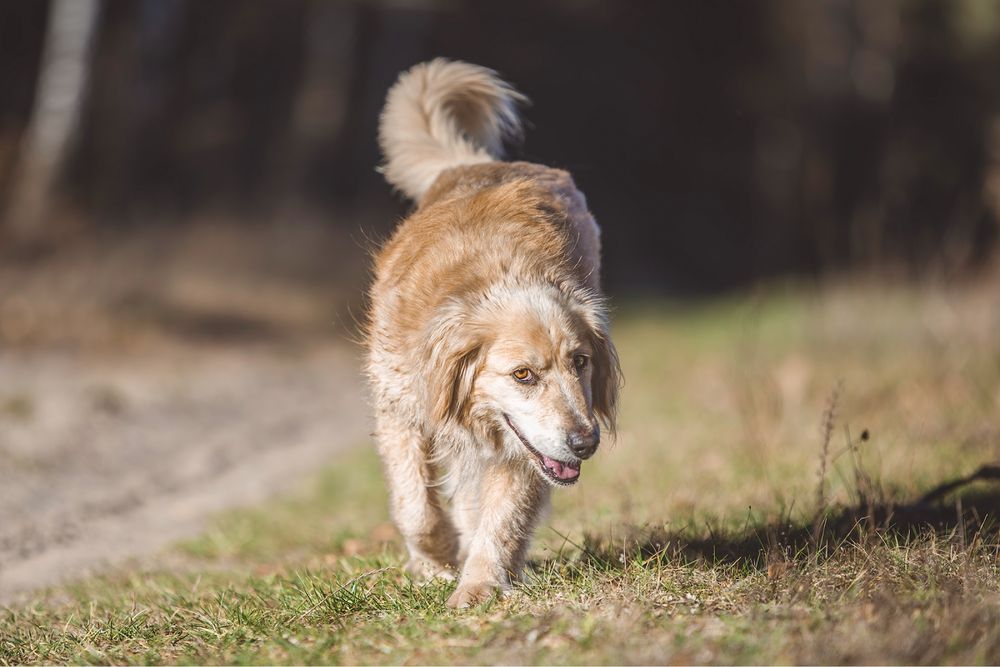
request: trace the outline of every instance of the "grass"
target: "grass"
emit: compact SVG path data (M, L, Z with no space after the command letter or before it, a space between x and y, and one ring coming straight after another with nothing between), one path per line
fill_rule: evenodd
M150 570L125 569L40 594L35 601L0 612L0 663L744 663L995 663L1000 661L1000 549L997 524L1000 492L989 480L966 485L931 503L915 502L934 485L1000 459L1000 310L989 291L921 292L866 286L817 291L775 289L696 307L656 303L625 303L618 314L615 334L627 376L620 436L584 467L582 484L557 493L552 517L539 531L526 583L511 596L462 613L444 608L451 584L415 585L399 573L404 554L388 519L378 463L368 443L335 464L299 496L221 517L211 530L163 555L161 566Z

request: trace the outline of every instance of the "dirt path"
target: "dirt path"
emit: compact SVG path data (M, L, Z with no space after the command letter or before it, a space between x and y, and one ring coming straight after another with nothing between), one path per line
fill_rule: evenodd
M369 427L353 350L331 342L315 342L293 348L253 344L170 349L101 356L48 351L0 352L0 603L9 602L31 590L152 553L202 528L208 516L225 508L257 502L303 482L316 467L334 461L339 451L364 441Z

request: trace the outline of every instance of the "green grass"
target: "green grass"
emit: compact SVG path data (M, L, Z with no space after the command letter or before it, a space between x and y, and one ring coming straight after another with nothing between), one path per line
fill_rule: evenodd
M1000 458L1000 319L988 292L926 293L865 287L820 292L775 290L697 307L655 303L621 305L614 327L627 378L619 438L584 467L582 484L556 494L552 517L538 532L525 584L509 597L466 612L444 608L451 584L415 585L399 573L403 555L387 514L378 461L367 443L325 472L298 496L221 517L210 531L164 554L161 567L148 571L125 569L41 594L31 603L0 612L0 663L76 662L285 663L788 663L792 662L995 663L1000 661L1000 549L994 516L1000 505L997 487L983 482L928 508L907 504L935 484ZM826 425L831 426L822 506L818 507L818 475Z

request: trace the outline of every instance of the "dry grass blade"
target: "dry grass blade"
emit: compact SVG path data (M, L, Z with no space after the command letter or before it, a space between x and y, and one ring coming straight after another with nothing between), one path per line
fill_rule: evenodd
M393 566L386 566L363 573L349 580L340 586L326 594L319 601L296 618L297 621L301 621L310 614L314 612L334 596L348 588L359 581L387 571L397 569Z

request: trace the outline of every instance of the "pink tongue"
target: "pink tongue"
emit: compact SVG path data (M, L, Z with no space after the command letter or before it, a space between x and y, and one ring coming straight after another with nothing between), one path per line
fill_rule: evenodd
M546 468L547 468L555 474L557 478L564 480L574 479L579 476L580 472L579 468L575 468L544 456L543 458L543 462Z

